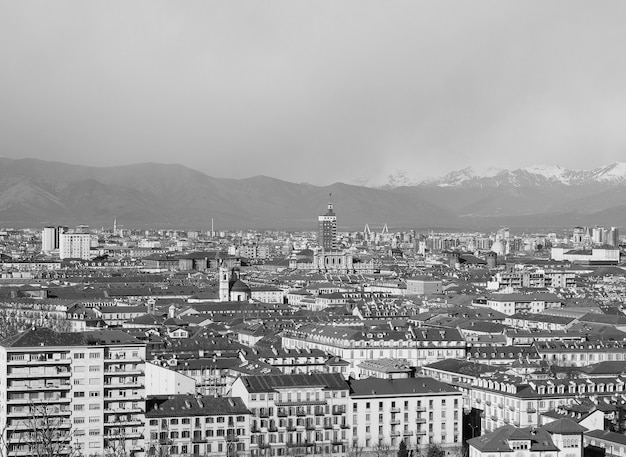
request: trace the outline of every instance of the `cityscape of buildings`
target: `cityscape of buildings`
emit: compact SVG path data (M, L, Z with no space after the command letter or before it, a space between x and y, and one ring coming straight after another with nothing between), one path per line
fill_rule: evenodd
M294 456L365 456L574 457L593 456L626 457L626 270L624 266L624 241L616 227L574 227L563 232L522 233L503 227L492 233L401 230L365 225L363 231L341 231L341 210L335 211L331 195L326 211L319 215L317 232L131 229L117 222L105 228L51 226L33 229L0 228L0 456Z

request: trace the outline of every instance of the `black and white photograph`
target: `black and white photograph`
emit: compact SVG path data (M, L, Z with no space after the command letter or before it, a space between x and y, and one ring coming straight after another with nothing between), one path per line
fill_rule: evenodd
M615 0L255 0L0 0L0 457L626 457L626 2Z

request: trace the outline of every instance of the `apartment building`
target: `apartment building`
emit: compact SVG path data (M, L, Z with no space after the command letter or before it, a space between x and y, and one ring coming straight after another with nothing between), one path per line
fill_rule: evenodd
M555 364L563 366L575 366L580 367L606 361L622 361L626 360L626 342L618 341L582 342L552 341L550 342L538 342L534 344L538 352L542 359Z
M305 325L297 329L289 329L282 333L282 348L318 349L339 357L348 362L349 366L345 372L347 376L356 377L359 365L368 360L389 358L394 359L406 359L411 366L419 366L450 358L464 358L466 354L466 342L458 329L410 328L406 331L392 330L388 327L363 329L363 328L318 325Z
M43 328L33 329L0 342L0 405L0 426L3 442L8 443L7 456L16 456L50 452L41 433L56 437L55 453L61 455L79 451L83 456L99 456L112 449L123 450L140 455L143 450L143 437L145 397L144 382L145 344L120 331L106 330L82 333L60 333Z
M462 393L448 384L429 378L382 379L378 378L368 378L361 380L350 380L350 403L347 414L351 432L350 440L352 449L373 452L384 449L397 449L402 440L409 449L419 449L433 443L446 447L460 446L462 439Z
M251 412L251 437L250 452L251 456L272 456L309 454L345 457L349 446L349 425L346 418L346 413L349 402L349 387L341 374L335 373L308 373L310 374L267 375L240 377L234 382L231 392L233 397L241 397Z
M507 455L519 457L582 457L584 453L583 444L583 433L586 429L569 418L563 418L545 425L539 428L532 427L518 428L508 425L488 434L468 440L470 457L486 457L496 455Z
M88 233L61 233L59 236L59 258L62 260L68 258L72 258L89 260L91 257L91 235Z
M249 455L250 439L250 412L241 399L236 397L207 397L192 395L171 395L171 396L148 397L146 409L146 447L149 455L187 456L191 454L206 456L240 456Z
M544 372L525 369L523 365L518 369L510 369L507 373L499 372L495 368L472 362L460 361L445 361L422 368L423 374L458 386L464 393L464 407L469 410L479 410L481 417L481 429L490 432L508 424L517 427L529 427L541 425L541 415L562 406L570 404L576 400L585 397L592 397L598 401L626 393L626 376L609 376L566 378L555 378Z

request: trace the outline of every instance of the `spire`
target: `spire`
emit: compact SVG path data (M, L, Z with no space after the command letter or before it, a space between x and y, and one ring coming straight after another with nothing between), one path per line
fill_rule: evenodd
M332 200L332 193L329 193L328 211L327 215L328 214L330 215L334 214L334 212Z

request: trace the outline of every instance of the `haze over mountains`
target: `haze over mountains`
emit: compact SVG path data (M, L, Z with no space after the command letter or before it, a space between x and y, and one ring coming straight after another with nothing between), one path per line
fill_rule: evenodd
M397 176L383 186L375 187L338 183L328 186L292 183L262 176L245 179L214 178L182 166L149 163L112 167L88 167L31 159L0 158L0 226L39 226L50 224L111 226L114 218L125 227L165 227L209 229L213 217L216 229L255 228L316 229L317 215L323 212L331 192L341 229L360 230L367 223L373 228L388 223L390 227L419 228L484 228L505 225L523 228L570 227L574 225L626 225L626 164L617 163L590 171L575 171L552 167L536 167L512 171L491 169L481 173L468 169L452 172L443 177L414 183Z

